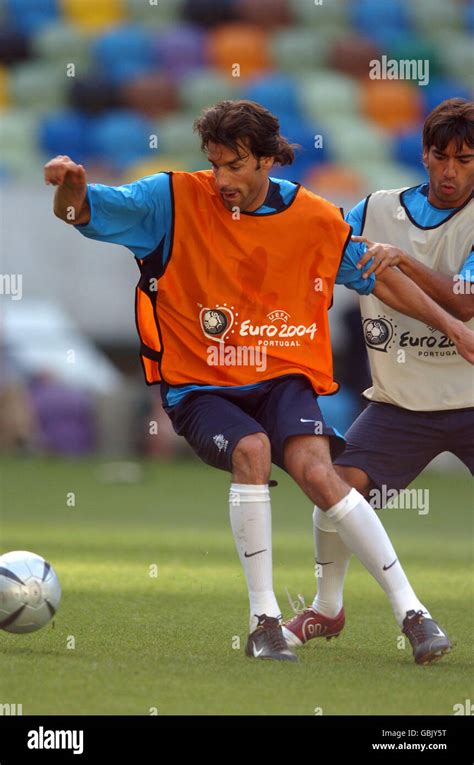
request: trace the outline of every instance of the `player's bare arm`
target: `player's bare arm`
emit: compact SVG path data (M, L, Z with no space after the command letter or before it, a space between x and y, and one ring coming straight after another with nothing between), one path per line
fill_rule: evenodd
M454 342L459 353L466 360L474 365L474 332L464 325L462 321L456 318L447 312L426 294L417 284L395 268L388 268L377 279L374 289L373 294L383 302L398 311L438 329Z
M59 155L48 162L44 168L44 177L46 185L53 185L57 187L54 199L54 214L66 223L78 225L88 223L90 219L90 211L87 199L87 186L86 173L83 166L72 161L68 155Z
M362 274L365 279L373 272L378 278L390 267L397 267L412 280L434 301L440 305L453 316L463 322L467 322L474 317L474 293L467 292L456 294L454 290L455 281L453 277L434 271L399 248L390 244L373 242L362 236L353 236L352 241L365 243L368 247L358 264L358 268L362 268L372 259L374 260Z

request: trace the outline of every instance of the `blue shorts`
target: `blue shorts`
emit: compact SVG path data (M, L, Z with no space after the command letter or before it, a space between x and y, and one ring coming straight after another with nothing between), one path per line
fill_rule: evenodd
M335 461L336 465L358 467L367 474L376 488L381 489L384 484L387 489L402 490L412 482L433 458L445 451L452 452L474 473L474 408L430 412L408 410L389 404L372 402L357 418L345 435L346 449Z
M186 396L183 401L172 407L164 407L176 432L184 437L198 456L206 463L214 467L232 472L232 453L239 440L245 436L259 432L267 435L271 444L272 462L284 469L284 444L289 436L318 434L329 437L332 459L343 451L345 444L344 438L334 429L326 424L318 404L318 397L308 379L302 375L287 375L264 383L257 388L243 391L230 388L209 392L193 392Z

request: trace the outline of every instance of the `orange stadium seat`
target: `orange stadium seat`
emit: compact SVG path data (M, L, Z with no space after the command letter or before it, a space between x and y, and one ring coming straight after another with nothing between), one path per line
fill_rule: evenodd
M306 175L303 182L306 187L317 190L317 193L321 194L323 189L325 194L333 197L349 195L361 197L364 193L364 180L357 170L344 166L333 164L324 164L310 170Z
M269 37L266 31L256 26L234 23L219 26L209 32L208 43L208 53L211 64L230 78L245 78L255 75L271 68L272 64L269 48ZM233 66L237 64L240 68L240 75L233 74Z
M417 88L412 84L398 80L375 80L367 82L361 81L360 101L362 113L381 127L393 131L397 131L418 123L422 117L422 107L421 96Z

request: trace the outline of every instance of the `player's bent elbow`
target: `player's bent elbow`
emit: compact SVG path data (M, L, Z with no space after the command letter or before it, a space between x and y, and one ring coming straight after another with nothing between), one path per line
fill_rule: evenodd
M474 307L468 307L462 309L457 317L458 318L464 323L469 322L470 320L474 318Z

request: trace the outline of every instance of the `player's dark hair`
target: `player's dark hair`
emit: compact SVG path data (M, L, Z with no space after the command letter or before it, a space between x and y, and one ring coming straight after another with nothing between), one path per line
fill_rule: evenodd
M423 148L429 150L432 145L442 152L451 141L455 141L456 151L461 151L464 144L474 148L474 102L459 98L452 98L442 102L428 115L423 128Z
M201 136L201 147L203 151L207 151L208 143L212 142L226 147L234 151L240 158L244 157L241 147L242 142L257 159L264 157L273 157L276 164L283 165L290 165L294 161L296 144L290 144L288 140L280 135L280 127L278 119L268 110L259 104L249 100L224 100L204 110L194 123L194 129Z

